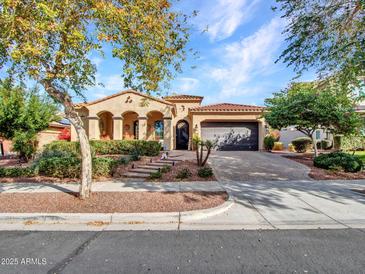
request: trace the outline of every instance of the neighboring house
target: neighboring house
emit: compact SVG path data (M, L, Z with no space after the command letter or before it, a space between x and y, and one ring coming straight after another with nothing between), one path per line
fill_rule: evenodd
M299 131L294 127L296 126L289 126L289 127L281 129L280 132L280 142L282 142L285 148L286 147L287 148L289 144L290 144L292 140L301 137L307 137L305 134ZM323 140L326 140L333 141L333 137L331 133L329 131L321 130L316 130L313 134L313 138L314 136L318 143L319 142Z
M37 140L37 146L40 150L43 146L56 140L58 140L58 137L62 130L66 128L70 129L70 125L68 121L64 119L64 120L58 122L54 122L50 123L48 128L45 130L38 133ZM10 155L15 154L12 150L12 142L8 140L1 140L0 138L0 156L6 156Z
M203 96L181 95L167 96L162 99L154 97L132 90L128 90L94 101L75 105L76 108L84 123L89 139L100 140L120 140L125 139L154 140L161 141L165 150L178 149L192 149L192 137L195 133L203 138L217 141L219 150L258 150L263 149L263 139L266 132L265 123L262 117L263 107L226 103L201 106ZM75 129L71 126L71 140L77 140Z
M306 135L295 129L295 126L289 126L291 127L283 128L280 132L280 140L284 145L286 148L290 144L293 139L300 137L305 137ZM317 141L326 140L334 141L333 140L333 134L328 131L322 130L318 130L313 134ZM361 116L365 118L365 102L363 102L360 104L355 108L356 112L360 113Z

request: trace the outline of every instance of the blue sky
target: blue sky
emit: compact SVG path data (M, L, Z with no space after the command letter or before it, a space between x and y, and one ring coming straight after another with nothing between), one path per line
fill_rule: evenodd
M191 57L184 64L184 72L178 75L171 83L171 87L167 92L172 93L191 94L205 96L203 104L210 104L220 102L263 105L265 98L270 97L272 93L286 87L294 75L292 68L287 68L284 64L274 63L285 46L284 38L282 33L285 23L278 13L274 13L271 8L275 1L267 0L181 0L176 7L186 13L191 13L192 9L200 12L192 22L192 34L189 46L200 53L198 59ZM104 87L97 86L89 89L85 94L88 100L94 100L120 91L124 89L123 83L120 76L121 65L120 61L114 59L107 53L105 58L93 57L93 61L98 67L97 81L103 83ZM302 80L312 80L314 75L310 73L302 77ZM208 25L208 32L202 32ZM196 66L195 70L190 68Z

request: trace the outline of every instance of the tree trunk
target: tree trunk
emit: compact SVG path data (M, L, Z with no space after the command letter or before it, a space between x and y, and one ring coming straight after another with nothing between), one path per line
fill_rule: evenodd
M89 197L91 192L92 178L92 160L90 146L87 134L83 126L83 122L78 114L75 109L71 98L67 92L63 92L57 89L53 84L51 80L43 80L39 82L41 82L44 87L46 91L51 97L64 106L66 117L71 123L75 128L79 139L81 155L81 183L79 193L80 198L84 199Z
M208 150L205 158L202 164L203 168L205 165L206 164L211 152L211 148L208 148Z
M317 157L318 155L318 151L317 147L316 138L313 137L313 133L310 138L312 139L312 142L314 150L314 157Z
M203 165L202 164L203 158L203 149L204 145L202 144L200 144L200 153L199 166Z
M197 142L195 146L197 147L195 147L196 151L197 165L200 166L199 159L199 145Z
M90 197L92 181L92 159L90 146L88 138L81 119L80 117L74 118L76 117L67 117L75 128L79 139L81 155L82 159L81 178L81 182L79 192L80 198L83 199Z

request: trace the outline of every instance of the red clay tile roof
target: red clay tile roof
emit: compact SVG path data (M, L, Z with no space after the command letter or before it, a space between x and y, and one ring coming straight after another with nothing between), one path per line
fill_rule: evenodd
M195 100L203 100L204 97L202 96L198 96L182 94L176 94L178 95L173 95L164 97L163 99L166 100L192 100L190 99Z
M248 105L235 104L227 103L221 103L219 104L215 104L197 107L191 108L190 111L195 112L245 112L261 112L265 109L264 107Z

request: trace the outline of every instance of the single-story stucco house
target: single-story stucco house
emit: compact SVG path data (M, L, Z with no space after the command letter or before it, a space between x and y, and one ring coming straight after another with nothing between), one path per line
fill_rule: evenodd
M127 90L119 93L86 103L82 103L75 106L84 123L85 128L90 140L120 140L125 139L156 140L161 142L165 150L180 149L192 149L192 136L196 134L203 138L217 141L217 150L263 150L263 140L266 133L266 124L262 117L263 107L247 105L225 103L202 106L203 97L191 95L176 95L158 98L133 90ZM71 126L71 140L77 140L75 129Z

